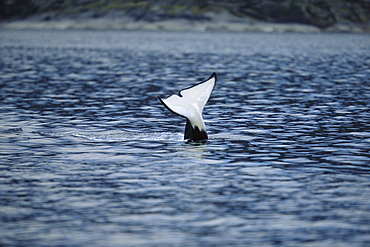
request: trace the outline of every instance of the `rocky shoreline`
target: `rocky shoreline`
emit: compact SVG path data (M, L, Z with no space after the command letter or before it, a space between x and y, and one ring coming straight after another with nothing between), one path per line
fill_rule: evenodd
M40 20L32 18L28 19L7 21L0 22L0 28L5 29L33 29L38 30L42 29L65 30L139 30L156 31L160 30L165 31L194 31L198 32L217 31L244 32L264 32L285 33L289 32L306 33L335 32L334 33L342 32L349 33L364 33L364 30L355 25L346 25L340 24L334 25L325 29L321 29L315 26L295 23L274 23L259 21L231 21L227 20L209 21L196 21L181 19L164 20L152 22L144 21L135 21L124 18L120 19L107 17L89 18L84 19L78 18L63 18L55 20Z
M0 28L7 29L50 29L63 30L67 29L86 30L155 30L178 31L196 31L200 32L213 31L254 32L276 32L280 33L289 32L312 33L327 32L370 33L370 6L361 0L357 2L349 3L343 0L336 2L299 2L288 0L278 2L268 1L227 3L217 0L205 0L199 1L187 0L180 3L170 0L133 2L124 0L114 0L95 1L82 0L67 2L59 6L57 1L44 0L30 1L29 5L20 8L15 3L20 0L6 1L0 14Z

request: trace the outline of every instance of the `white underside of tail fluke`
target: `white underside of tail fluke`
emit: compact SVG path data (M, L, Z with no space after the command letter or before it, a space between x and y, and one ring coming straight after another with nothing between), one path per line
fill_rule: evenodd
M188 100L183 97L181 97L177 95L173 95L168 98L164 100L162 98L162 102L173 112L188 119L193 127L195 128L196 126L201 130L206 130L206 128L202 117L202 113L199 109L199 105L194 103L189 102Z
M214 72L211 77L205 81L198 84L189 88L184 89L180 91L178 95L173 95L165 99L159 98L166 107L173 112L188 119L190 122L193 128L197 127L201 130L206 130L206 128L202 117L202 113L205 105L209 99L212 92L215 86L216 80L216 75Z

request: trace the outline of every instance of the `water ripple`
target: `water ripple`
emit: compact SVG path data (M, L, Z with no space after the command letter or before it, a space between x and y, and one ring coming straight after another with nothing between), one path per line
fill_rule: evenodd
M210 246L278 245L299 246L362 246L369 245L370 145L370 99L369 38L365 35L329 34L264 34L133 32L18 31L0 30L0 96L2 100L0 127L0 196L1 244L10 246L39 245L117 246L123 244L133 246L161 246L165 245ZM206 144L190 144L183 141L184 120L165 110L155 96L170 94L206 78L213 72L218 72L218 83L203 113L210 138Z

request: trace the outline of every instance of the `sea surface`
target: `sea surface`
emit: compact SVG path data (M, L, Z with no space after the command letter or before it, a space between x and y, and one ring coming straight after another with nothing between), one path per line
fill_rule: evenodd
M357 34L275 34L211 32L87 31L24 31L0 30L0 246L370 246L370 36ZM164 98L208 78L213 72L217 72L217 84L203 114L209 135L208 143L201 144L188 143L183 140L185 120L164 108L156 97Z

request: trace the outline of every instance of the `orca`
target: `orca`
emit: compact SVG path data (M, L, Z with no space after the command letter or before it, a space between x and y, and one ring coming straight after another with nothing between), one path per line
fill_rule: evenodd
M169 110L174 113L182 117L186 118L186 125L185 129L184 140L188 140L190 142L202 142L208 140L208 136L206 131L206 127L203 119L202 114L204 107L209 99L212 92L216 84L217 76L214 72L208 79L197 84L193 86L180 90L178 94L175 94L165 99L158 96L158 98L163 105Z

